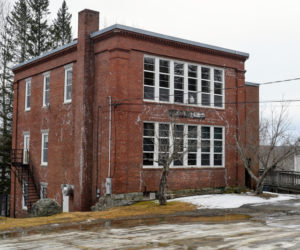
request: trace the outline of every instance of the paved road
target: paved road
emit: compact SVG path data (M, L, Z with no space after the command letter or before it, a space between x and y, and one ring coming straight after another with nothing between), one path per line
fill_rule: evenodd
M266 250L271 249L300 249L300 213L299 209L300 205L299 201L291 201L287 202L264 206L248 206L244 210L257 215L251 218L245 217L237 217L229 215L214 218L209 222L202 222L197 219L199 217L175 217L164 220L142 220L113 224L85 226L80 229L71 229L58 232L50 232L0 240L0 249L262 249ZM243 209L231 211L234 212L243 212ZM232 219L241 218L237 221Z

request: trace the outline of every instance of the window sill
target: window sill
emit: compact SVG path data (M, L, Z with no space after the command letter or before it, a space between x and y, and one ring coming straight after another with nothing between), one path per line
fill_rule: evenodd
M49 109L50 108L50 104L48 105L43 105L42 108L45 109Z
M173 102L174 103L162 101L157 101L153 100L143 99L143 102L147 104L147 103L151 103L151 104L155 103L159 105L161 104L174 105L185 107L189 107L200 108L209 109L224 110L225 112L225 107L217 107L211 106L197 105L181 103L177 103Z
M49 165L46 163L41 163L41 165L39 166L43 167L47 167Z
M71 104L72 102L72 100L68 101L64 101L63 104Z
M28 112L32 109L28 108L30 109L25 109L24 112Z
M183 170L200 169L225 169L225 166L170 166L170 169L178 169ZM158 167L152 166L143 166L143 169L147 169L160 170L162 169L162 166L156 166Z

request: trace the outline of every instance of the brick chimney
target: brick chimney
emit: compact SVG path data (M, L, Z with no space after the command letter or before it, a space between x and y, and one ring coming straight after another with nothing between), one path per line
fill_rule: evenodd
M78 33L77 56L77 60L74 66L75 74L75 79L73 87L73 97L74 131L74 136L75 140L74 145L74 161L75 167L79 174L79 180L74 183L79 183L79 186L74 188L74 203L81 210L89 210L92 202L92 187L93 151L93 128L92 124L93 120L93 102L94 98L93 94L94 86L94 47L93 42L89 35L93 32L98 31L99 27L99 12L86 9L79 12L78 21Z

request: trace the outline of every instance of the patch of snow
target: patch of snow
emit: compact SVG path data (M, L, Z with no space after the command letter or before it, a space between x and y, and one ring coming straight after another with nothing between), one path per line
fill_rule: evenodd
M172 201L179 201L191 203L195 205L200 209L205 209L209 208L211 209L215 208L216 209L237 208L242 206L246 204L254 204L271 203L288 200L300 198L300 195L280 194L273 194L278 197L271 197L268 199L262 198L250 193L244 194L223 194L205 195L201 195L185 197L180 198L172 199Z

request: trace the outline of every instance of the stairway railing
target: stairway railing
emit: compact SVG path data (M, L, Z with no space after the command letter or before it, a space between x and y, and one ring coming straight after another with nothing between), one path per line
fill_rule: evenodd
M39 180L39 176L34 166L29 150L17 149L13 149L12 152L11 159L11 163L14 168L15 168L13 171L17 176L20 184L22 185L23 180L27 181L28 185L31 182L33 186L35 191L33 195L36 197L30 197L28 196L28 200L27 209L29 213L31 209L34 202L29 198L35 198L40 199L40 186L38 180Z

